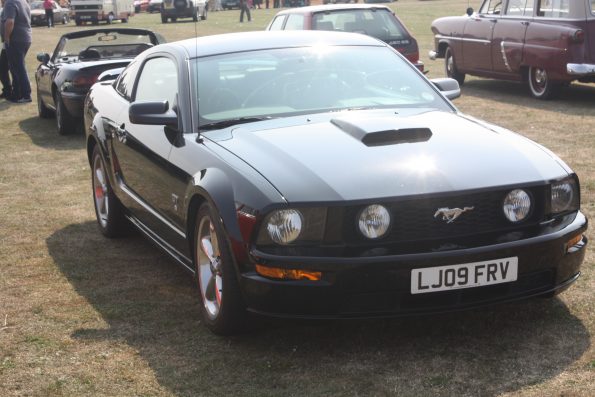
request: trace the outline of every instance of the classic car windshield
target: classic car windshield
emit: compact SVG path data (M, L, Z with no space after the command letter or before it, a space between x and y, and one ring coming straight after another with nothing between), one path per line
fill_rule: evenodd
M409 36L399 24L388 10L380 9L362 9L360 10L352 9L346 10L338 10L331 12L315 13L312 18L313 30L343 31L366 34L385 41L392 39L402 39Z
M231 119L263 117L320 112L344 109L406 107L433 108L453 110L425 79L420 76L413 66L386 47L356 46L321 46L320 47L294 48L236 53L200 58L194 61L192 74L195 79L201 125Z
M129 58L134 57L153 45L149 35L137 34L124 34L120 32L99 32L92 35L82 37L64 38L57 48L54 57L54 62L69 62L77 60L90 60L120 58Z
M31 10L40 9L44 9L42 1L34 1L36 2L32 2L30 5Z

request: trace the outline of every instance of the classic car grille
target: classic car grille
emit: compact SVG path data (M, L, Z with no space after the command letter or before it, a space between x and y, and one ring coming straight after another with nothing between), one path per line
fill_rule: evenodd
M393 222L388 236L378 241L379 245L391 242L424 241L442 239L449 239L464 236L501 231L512 230L536 224L543 220L545 200L545 187L538 186L528 189L533 199L533 211L525 221L517 225L511 223L505 218L502 206L504 198L510 189L495 191L456 195L411 199L386 203L382 203L390 210ZM345 213L345 225L349 225L345 241L355 244L361 243L365 244L371 242L363 237L357 228L357 217L363 206L348 209ZM434 217L438 209L445 208L456 208L473 207L473 210L465 212L452 222L448 223L439 215Z

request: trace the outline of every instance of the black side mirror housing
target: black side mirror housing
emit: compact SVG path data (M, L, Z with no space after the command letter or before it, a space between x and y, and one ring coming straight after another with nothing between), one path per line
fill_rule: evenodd
M129 108L129 119L131 123L135 124L158 125L162 125L178 129L178 116L174 111L169 109L169 104L167 100L161 101L140 101L132 103Z
M39 62L43 64L47 64L48 63L50 59L50 55L47 53L38 53L36 57Z
M454 79L450 78L438 78L430 80L441 92L445 96L449 99L452 100L460 97L461 93L460 87L458 82Z

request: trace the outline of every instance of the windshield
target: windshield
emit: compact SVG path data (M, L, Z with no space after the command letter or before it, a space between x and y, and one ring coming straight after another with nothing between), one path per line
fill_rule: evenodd
M63 38L56 50L54 57L54 62L70 62L78 60L94 60L120 58L132 58L149 48L153 46L150 35L134 34L124 34L120 32L102 32L87 36L79 37Z
M32 10L37 9L44 9L43 4L44 3L40 1L38 2L34 2L30 4L30 7Z
M316 13L313 15L312 22L314 30L327 30L332 31L337 30L364 34L386 41L393 39L401 39L409 37L405 30L389 10L383 9L348 9L344 10L337 10L332 12Z
M386 47L342 46L322 46L318 47L280 49L227 54L194 59L192 76L195 80L194 88L198 98L198 111L201 125L233 119L272 117L347 109L404 107L452 109L449 105L421 75L405 60Z

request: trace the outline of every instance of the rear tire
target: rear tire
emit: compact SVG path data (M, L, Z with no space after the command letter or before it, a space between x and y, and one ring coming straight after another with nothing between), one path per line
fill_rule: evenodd
M106 167L100 152L99 146L96 145L93 151L91 165L93 198L96 216L99 228L103 235L110 238L118 237L124 235L128 230L127 220L124 215L123 207L115 195L112 189L108 179Z
M445 74L447 77L455 79L459 84L459 85L463 85L465 78L465 74L459 72L457 67L452 49L448 47L445 53Z
M165 24L166 23L168 22L168 18L166 17L162 14L161 17L161 22Z
M208 203L203 203L199 209L196 218L196 225L194 235L194 251L193 256L200 299L202 316L205 323L209 330L218 335L227 335L239 332L243 326L246 314L237 279L234 262L220 217Z
M76 131L76 119L70 115L63 102L59 93L54 94L54 99L56 110L56 124L59 135L67 135L71 134Z
M559 92L561 85L552 81L549 77L545 69L534 67L530 67L528 71L528 83L531 95L537 99L545 100L554 98Z

